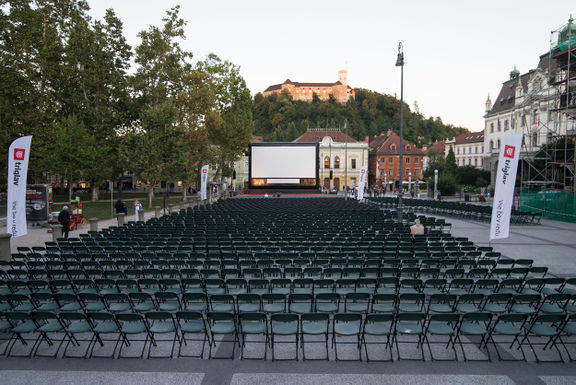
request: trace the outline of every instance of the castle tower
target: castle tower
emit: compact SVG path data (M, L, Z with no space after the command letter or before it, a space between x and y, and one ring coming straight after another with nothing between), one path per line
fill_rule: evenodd
M487 114L491 109L492 107L492 102L490 98L489 93L486 101L485 104L485 110Z
M342 85L347 86L347 70L342 70L338 71L338 79Z

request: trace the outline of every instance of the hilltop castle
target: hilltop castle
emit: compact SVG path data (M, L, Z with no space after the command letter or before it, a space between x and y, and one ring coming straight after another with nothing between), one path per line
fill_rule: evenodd
M316 94L320 100L328 100L331 94L338 103L345 104L350 98L355 99L355 92L347 83L347 70L340 70L338 73L338 81L331 83L307 83L293 82L288 79L283 83L269 86L262 94L264 97L282 92L283 90L287 90L291 95L294 100L299 100L309 102L313 101L313 95Z

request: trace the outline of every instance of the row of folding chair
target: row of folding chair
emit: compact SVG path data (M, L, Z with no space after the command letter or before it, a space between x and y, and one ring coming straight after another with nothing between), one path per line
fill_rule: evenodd
M143 313L77 312L64 312L34 311L30 312L3 312L0 321L0 331L10 335L4 353L9 356L20 355L12 351L24 350L23 356L45 356L57 357L64 344L62 357L71 357L68 352L77 347L81 355L72 357L99 357L97 350L108 344L114 345L109 357L125 357L121 351L139 342L143 345L132 358L143 358L147 347L147 358L156 357L153 353L161 343L169 343L169 354L163 357L172 357L178 343L178 357L189 356L203 358L206 342L209 346L208 358L234 358L237 344L241 349L241 358L256 358L267 359L267 348L272 348L271 360L286 359L277 357L276 350L279 344L294 345L295 356L288 358L298 360L300 348L304 360L311 359L310 354L306 358L307 344L324 345L323 354L312 359L329 359L332 348L336 360L343 359L338 346L351 345L355 359L362 360L362 346L366 361L394 361L393 347L396 346L396 359L416 359L401 352L408 344L413 344L420 353L417 359L425 360L425 343L433 360L437 359L431 346L443 345L445 351L451 351L450 359L458 360L456 345L460 346L463 360L471 360L464 346L468 344L486 354L487 360L491 361L489 342L494 347L500 360L509 360L500 353L500 344L516 345L523 357L517 359L527 361L523 347L528 344L537 361L541 361L539 354L555 347L560 361L565 361L559 347L563 347L571 361L571 356L564 340L576 334L576 313L570 316L545 314L530 319L524 314L509 314L495 315L489 312L427 314L420 312L400 312L395 314L373 313L336 313L331 317L326 313L276 313L250 312L235 314L228 312L208 312L180 311L173 313L155 311ZM263 344L263 354L259 357L245 357L246 344ZM231 354L226 357L212 355L217 344L232 344ZM374 345L378 352L386 352L385 358L376 359L368 354ZM194 342L198 345L190 353L182 351ZM51 351L47 355L42 349L50 347Z

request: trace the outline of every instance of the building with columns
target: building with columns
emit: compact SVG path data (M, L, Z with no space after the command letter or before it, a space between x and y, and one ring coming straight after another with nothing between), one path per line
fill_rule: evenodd
M338 128L311 128L292 142L319 142L319 177L321 187L326 190L334 188L337 190L343 190L345 186L354 187L358 185L359 179L359 175L361 168L368 165L368 142L358 141L348 136Z
M355 99L355 91L348 85L346 69L338 71L338 81L331 83L307 83L293 82L288 79L283 83L269 86L262 94L264 97L286 91L292 96L293 100L311 102L315 93L320 100L328 100L332 95L338 103L346 104L350 98Z

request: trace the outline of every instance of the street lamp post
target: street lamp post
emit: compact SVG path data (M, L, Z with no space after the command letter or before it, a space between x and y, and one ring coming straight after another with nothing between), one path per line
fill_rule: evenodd
M408 194L410 198L412 195L412 175L410 171L408 173L409 182L408 183Z
M347 174L348 168L347 166L348 162L348 130L347 119L344 124L345 130L345 200L349 199L348 198L348 184L347 186L348 178L348 172Z
M438 184L438 171L436 168L434 171L434 195L433 199L436 199L438 190L437 188Z
M403 119L403 71L404 61L403 46L401 42L398 45L398 49L397 60L395 65L401 67L401 90L400 97L401 95L400 104L400 141L399 148L400 146L399 159L400 164L399 167L399 178L398 199L397 208L398 222L401 223L403 219L403 206L402 202L403 188L402 184L403 182Z

